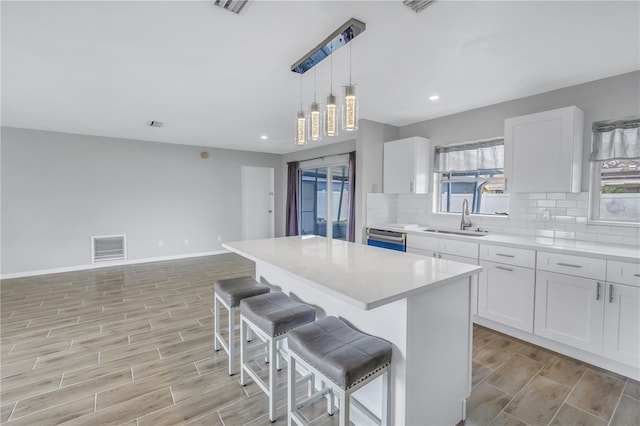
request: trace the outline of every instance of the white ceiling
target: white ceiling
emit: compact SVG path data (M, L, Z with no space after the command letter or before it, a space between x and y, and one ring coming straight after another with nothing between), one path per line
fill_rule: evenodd
M399 1L278 1L250 0L239 16L206 2L184 1L99 2L95 1L1 2L2 69L2 125L85 134L278 153L285 153L319 145L315 143L300 148L293 145L294 116L299 108L301 77L289 71L291 65L351 17L364 21L368 29L352 42L353 79L358 85L360 117L394 125L403 125L640 69L640 1L600 1L439 1L416 15ZM334 52L334 88L348 81L349 46ZM323 102L329 90L329 59L317 65L317 95ZM313 98L314 70L302 75L303 97L306 110ZM323 144L353 139L355 135L346 133ZM162 128L145 127L151 119L165 122ZM431 94L441 95L437 103L427 100Z

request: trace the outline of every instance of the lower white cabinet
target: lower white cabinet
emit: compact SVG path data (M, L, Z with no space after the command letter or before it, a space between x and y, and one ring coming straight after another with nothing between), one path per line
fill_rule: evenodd
M640 287L630 285L607 282L604 315L604 330L603 355L614 360L634 366L640 366Z
M602 354L604 304L605 292L604 283L593 279L538 270L536 278L535 301L535 315L534 334L574 347L598 354Z
M534 311L535 273L533 269L481 260L480 264L484 268L479 276L478 299L478 315L515 328L531 333L533 333Z

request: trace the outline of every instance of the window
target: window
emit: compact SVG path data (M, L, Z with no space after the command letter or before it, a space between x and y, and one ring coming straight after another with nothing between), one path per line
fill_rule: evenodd
M613 122L597 123L593 124L593 142L591 158L592 164L591 207L591 218L599 221L636 223L640 223L640 119L632 119Z
M504 193L504 143L502 138L440 147L436 147L435 168L437 183L436 199L434 205L434 212L461 213L464 199L468 201L470 212L474 214L508 215L508 195Z

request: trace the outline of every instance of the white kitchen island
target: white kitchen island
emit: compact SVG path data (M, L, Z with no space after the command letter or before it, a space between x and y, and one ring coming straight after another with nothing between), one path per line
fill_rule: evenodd
M420 256L315 236L292 237L224 243L224 247L256 262L256 278L316 308L318 318L330 315L344 318L362 331L385 339L393 344L391 371L392 377L392 425L454 425L464 418L465 402L471 387L472 328L470 302L470 278L482 270L479 266ZM373 384L355 393L375 414L380 412L379 392Z

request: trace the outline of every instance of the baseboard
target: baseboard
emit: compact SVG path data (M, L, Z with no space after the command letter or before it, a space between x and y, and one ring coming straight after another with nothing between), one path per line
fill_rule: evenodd
M47 269L4 274L0 274L0 279L8 279L50 274L102 268L135 264L173 260L195 257L199 257L219 254L230 253L228 250L218 250L216 251L204 252L167 256L120 261L108 262L97 264L80 265Z

